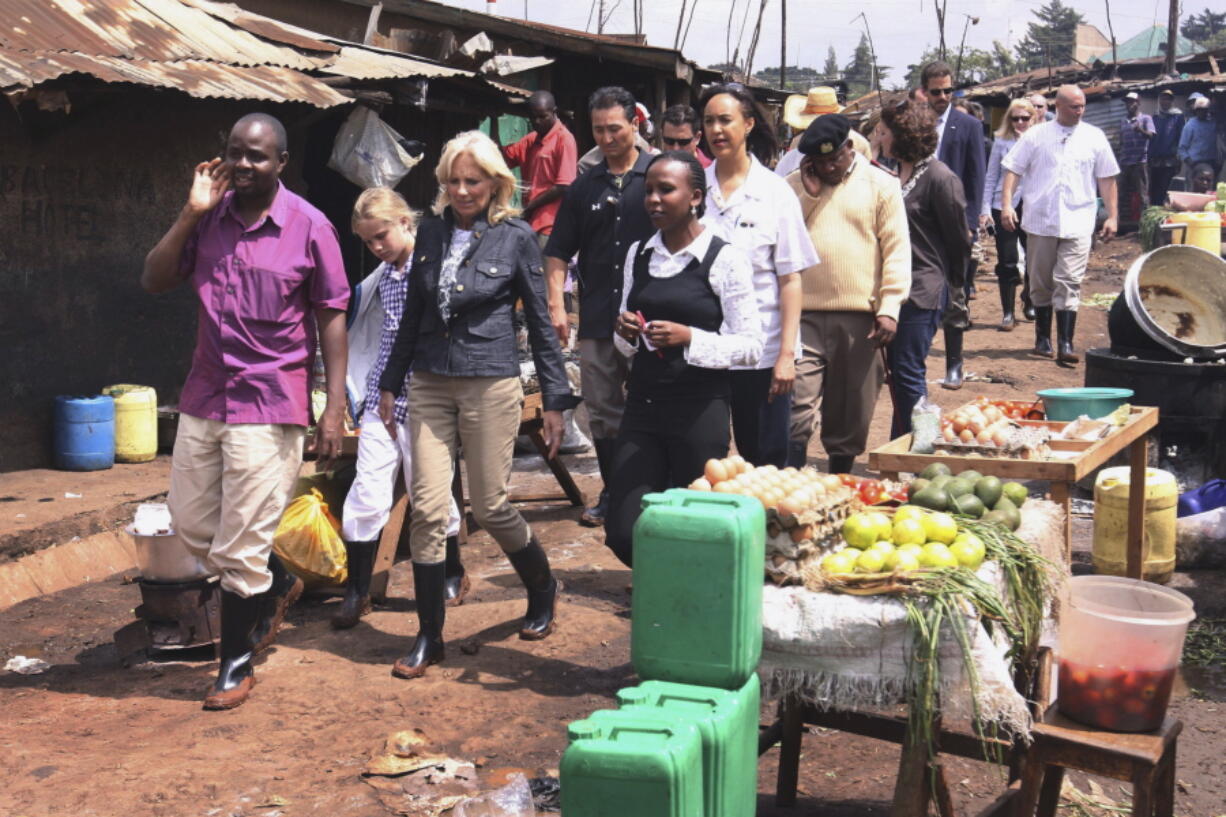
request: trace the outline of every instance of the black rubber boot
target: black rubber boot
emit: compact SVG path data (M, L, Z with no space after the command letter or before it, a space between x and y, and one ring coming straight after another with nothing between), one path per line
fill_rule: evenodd
M1028 275L1024 278L1022 289L1021 298L1023 306L1022 314L1024 319L1032 321L1035 320L1035 308L1032 301L1030 293L1030 279Z
M1035 345L1032 353L1039 356L1050 358L1053 354L1051 342L1051 327L1053 310L1051 306L1040 307L1035 306Z
M445 563L445 600L446 606L453 607L462 605L470 589L471 584L461 561L458 536L448 536L446 540Z
M963 382L963 330L946 327L944 331L945 344L946 374L942 384L943 389L956 390L961 389Z
M203 707L210 710L232 709L240 705L247 699L254 684L252 633L264 607L263 594L247 598L223 589L221 593L221 614L220 664L218 675L211 690L204 700Z
M1072 365L1078 363L1081 358L1074 352L1073 341L1075 333L1077 312L1073 310L1060 310L1055 312L1057 331L1057 360L1058 364Z
M616 438L598 438L593 441L602 482L602 489L595 505L584 510L580 518L580 524L589 527L602 527L607 513L608 495L608 486L610 482L614 455L616 447Z
M255 654L259 654L272 645L279 631L288 610L300 597L304 589L304 582L288 570L276 553L272 551L269 558L269 568L273 578L269 590L259 596L263 602L261 611L252 636Z
M345 543L348 575L346 591L337 614L331 620L332 627L336 629L348 629L357 625L362 617L371 611L370 588L373 570L373 563L378 543L374 541L350 542Z
M803 468L807 463L807 446L792 441L789 446L786 464L788 467Z
M409 653L395 662L391 673L400 678L411 679L423 676L428 667L443 660L445 654L443 636L445 617L445 562L433 564L421 564L412 562L416 606L419 623L419 632Z
M832 474L850 474L854 466L855 457L848 455L829 455L828 472Z
M1016 282L999 283L1000 298L1002 310L1002 320L998 331L1011 332L1016 326L1015 312L1015 302L1017 287Z
M527 590L528 606L519 635L523 640L540 640L548 636L554 629L558 583L552 574L547 556L534 533L525 547L516 552L507 554L510 561Z

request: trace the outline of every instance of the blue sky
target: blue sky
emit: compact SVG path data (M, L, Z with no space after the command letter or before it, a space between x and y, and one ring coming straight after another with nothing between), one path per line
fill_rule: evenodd
M822 67L829 45L833 45L841 65L849 61L864 25L856 16L865 11L880 64L895 67L885 83L898 79L907 65L918 60L924 49L939 42L932 0L857 0L788 0L787 63ZM968 13L981 19L967 31L966 46L989 49L994 38L1011 45L1019 41L1043 0L947 0L946 46L956 52ZM696 0L699 4L684 49L686 56L704 65L725 62L730 18L732 48L742 33L742 50L748 46L760 0ZM493 13L523 19L526 4L528 19L580 29L596 30L591 0L495 0ZM1166 24L1167 0L1115 0L1111 2L1116 39L1121 43L1154 23ZM644 0L644 27L650 44L672 46L682 0ZM780 0L769 0L754 64L755 70L779 63L780 35ZM632 0L605 0L606 10L614 8L606 32L633 32ZM1066 2L1109 37L1104 2ZM486 0L442 0L447 4L485 12ZM1195 13L1218 0L1186 0L1184 13ZM743 33L741 24L750 9Z

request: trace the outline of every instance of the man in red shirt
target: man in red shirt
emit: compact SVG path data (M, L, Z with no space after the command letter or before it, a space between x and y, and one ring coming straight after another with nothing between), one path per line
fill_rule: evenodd
M159 293L189 283L199 299L196 347L182 394L168 500L177 535L221 577L221 635L219 675L204 702L205 709L229 709L244 703L254 683L252 657L272 641L288 607L302 591L302 585L272 553L273 538L302 460L304 434L309 423L310 378L318 331L327 382L327 404L317 423L317 449L323 460L339 454L343 424L347 343L344 317L350 294L335 229L318 210L278 181L288 159L284 126L270 115L257 113L242 117L231 130L223 157L197 165L187 201L173 225L147 256L140 283L148 292Z
M502 147L502 153L509 167L523 167L522 174L529 189L521 215L536 233L542 247L550 234L565 190L575 180L578 155L574 137L558 118L555 99L549 91L542 90L534 92L529 99L530 120L533 130L513 145Z

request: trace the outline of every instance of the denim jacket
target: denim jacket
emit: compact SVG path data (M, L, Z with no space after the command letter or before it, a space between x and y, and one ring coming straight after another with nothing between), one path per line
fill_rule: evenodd
M445 322L438 304L439 279L454 226L450 209L443 216L426 218L419 227L413 254L411 281L399 330L380 382L380 389L399 394L409 368L452 377L520 377L513 313L517 299L522 301L545 410L567 410L578 404L565 372L560 346L549 319L546 303L542 258L536 236L524 221L509 218L491 227L483 216L476 220L466 259L457 271L450 303L451 319Z

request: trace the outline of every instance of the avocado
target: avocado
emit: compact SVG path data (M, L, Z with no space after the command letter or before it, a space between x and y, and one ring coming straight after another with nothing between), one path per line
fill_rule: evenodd
M950 505L949 510L954 513L966 515L977 519L982 517L986 510L984 503L973 493L952 498Z
M912 481L908 486L907 491L908 499L912 498L915 494L930 484L930 480L920 477Z
M982 522L996 524L1011 530L1009 515L1004 511L991 510L987 512L982 518Z
M945 511L949 506L949 497L945 490L931 483L930 484L910 498L911 503L935 511Z
M930 480L939 475L951 475L951 469L945 464L941 462L937 462L929 465L920 473L920 477Z
M1001 499L1003 492L1002 484L999 478L992 476L985 476L976 482L974 490L975 495L981 500L986 507L994 508L997 502Z
M1013 481L1003 483L1002 488L1003 494L1017 507L1021 507L1025 502L1029 495L1027 490L1023 484Z
M1010 529L1015 530L1020 526L1021 520L1020 510L1007 497L1003 497L994 505L993 510L1002 512L1008 520Z
M969 481L973 484L977 482L984 477L981 473L972 469L968 469L956 475L958 478L965 479Z
M930 484L931 486L943 489L953 477L948 474L941 474L930 479Z
M949 493L951 497L958 497L973 494L974 483L961 477L954 477L942 487Z

